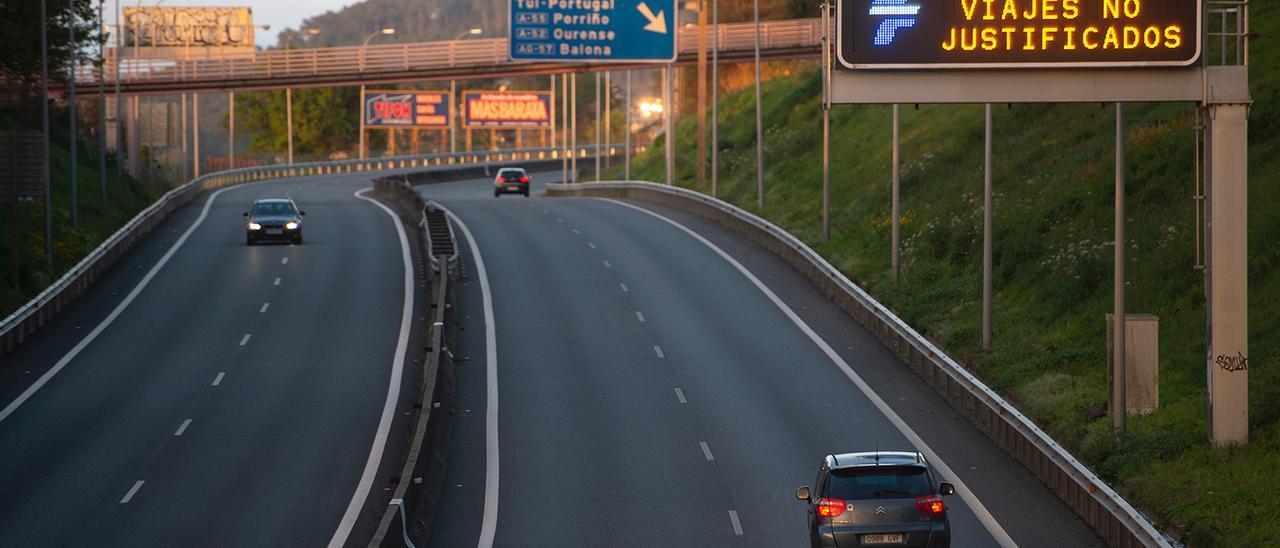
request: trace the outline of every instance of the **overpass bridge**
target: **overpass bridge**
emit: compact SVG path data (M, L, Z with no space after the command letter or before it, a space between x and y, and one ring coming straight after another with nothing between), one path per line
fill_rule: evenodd
M508 40L504 38L423 42L399 44L261 51L250 57L205 58L186 60L121 59L117 65L115 49L109 52L103 82L111 87L119 81L121 93L133 95L207 91L229 91L338 86L436 80L490 78L526 75L654 68L654 63L617 63L597 64L512 61L508 55ZM771 60L820 57L822 35L820 18L761 22L760 29L761 58ZM754 59L755 27L753 23L718 24L719 59L725 63ZM677 64L695 64L697 52L697 28L686 27L679 30ZM96 86L99 77L97 68L88 63L78 70L76 82L87 87ZM713 41L709 31L707 41L709 51Z

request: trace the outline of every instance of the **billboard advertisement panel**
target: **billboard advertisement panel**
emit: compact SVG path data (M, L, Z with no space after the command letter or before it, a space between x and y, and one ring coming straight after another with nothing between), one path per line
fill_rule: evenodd
M464 117L464 126L468 128L507 129L539 129L551 127L551 113L552 95L550 91L465 91L463 95Z
M1039 68L1189 66L1200 58L1202 8L1199 0L840 0L838 15L838 57L843 66L854 69Z
M251 7L123 7L126 47L213 47L222 48L229 47L252 48L254 44L254 27Z
M365 127L410 128L431 128L438 129L450 127L451 104L448 91L391 90L387 91L366 90L362 100Z

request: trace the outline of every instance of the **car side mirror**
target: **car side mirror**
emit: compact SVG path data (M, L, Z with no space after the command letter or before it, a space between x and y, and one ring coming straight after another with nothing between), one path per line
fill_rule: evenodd
M304 211L299 211L299 216L305 216L306 214L306 212Z
M944 496L955 495L955 486L949 483L941 482L939 489L939 493Z
M241 214L245 217L248 217L249 215L249 213L247 212L245 212Z
M795 494L797 500L802 501L809 502L811 499L810 487L806 486L802 486L797 488Z

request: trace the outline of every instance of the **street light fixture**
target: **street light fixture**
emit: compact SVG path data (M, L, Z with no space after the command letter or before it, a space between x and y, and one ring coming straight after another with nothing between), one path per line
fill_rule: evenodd
M450 114L449 142L450 154L456 153L456 125L455 119L457 114L457 110L454 106L456 102L456 79L450 79L450 108L454 110ZM479 27L475 27L458 34L453 41L461 40L467 36L477 36L483 34L484 29Z
M366 157L364 101L366 86L362 83L360 87L359 96L359 112L360 120L358 157L362 160ZM390 27L385 27L368 35L362 42L360 53L360 72L364 73L366 53L366 49L370 41L375 37L381 35L394 35L397 29Z

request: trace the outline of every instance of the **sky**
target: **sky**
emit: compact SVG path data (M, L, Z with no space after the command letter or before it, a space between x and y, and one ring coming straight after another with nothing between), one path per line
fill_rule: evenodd
M191 6L204 7L219 6L252 8L255 25L270 25L272 30L256 32L255 43L259 45L275 45L277 33L285 28L297 28L303 19L354 4L361 0L170 0L159 0L159 6ZM125 7L138 5L138 0L107 0L105 7L104 18L112 25L115 21L116 2L121 2ZM144 7L157 5L157 0L140 0Z

